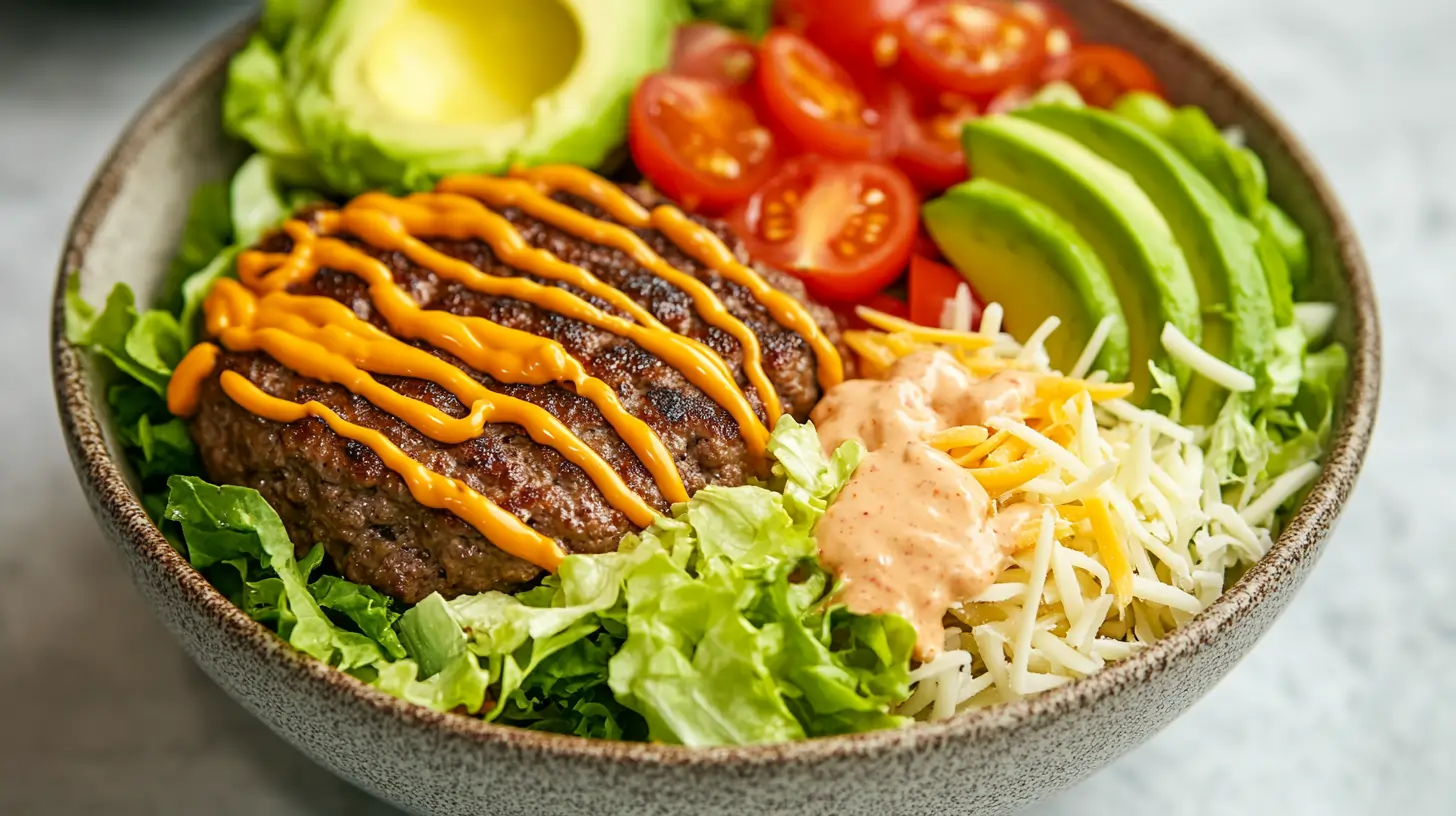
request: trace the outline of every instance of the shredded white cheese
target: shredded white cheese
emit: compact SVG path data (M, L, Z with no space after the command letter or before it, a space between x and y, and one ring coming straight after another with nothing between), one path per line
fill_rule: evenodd
M1164 348L1172 358L1187 365L1196 373L1233 392L1251 392L1256 386L1254 378L1209 353L1188 338L1171 323L1166 323L1160 337Z
M1268 525L1276 511L1318 476L1319 466L1311 463L1254 485L1226 502L1219 474L1210 469L1200 446L1208 435L1118 399L1094 402L1085 390L1034 421L1011 416L991 418L986 426L1024 444L1027 456L1043 456L1052 467L999 497L999 504L1030 501L1043 507L1036 533L988 589L950 609L958 624L948 628L944 652L912 673L914 690L897 712L929 720L1038 693L1098 670L1104 663L1125 658L1191 620L1222 593L1229 568L1261 558L1273 543ZM1056 323L1048 320L1023 347L1001 331L1002 308L992 303L984 309L979 334L995 342L964 354L994 371L999 366L1051 375L1043 348ZM1201 358L1181 346L1174 330L1163 333L1170 354L1232 391L1251 386L1250 377L1210 357ZM1116 537L1114 551L1103 549L1089 518L1088 501L1104 502ZM1098 325L1072 374L1086 375L1108 332ZM945 313L944 330L970 332L969 311L958 307ZM1107 381L1100 372L1076 378L1093 385ZM884 346L885 353L895 358L909 352Z

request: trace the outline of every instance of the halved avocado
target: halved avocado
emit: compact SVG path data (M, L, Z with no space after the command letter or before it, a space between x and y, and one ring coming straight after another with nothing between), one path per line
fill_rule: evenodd
M1041 203L1062 217L1092 246L1113 282L1129 328L1131 380L1135 386L1134 400L1146 402L1150 393L1150 360L1176 376L1180 384L1188 383L1189 370L1167 358L1159 339L1164 323L1171 323L1196 343L1201 339L1201 321L1197 289L1185 259L1166 220L1132 177L1074 140L1051 129L1023 119L1003 115L974 120L962 129L967 159L977 176L999 182Z
M422 188L440 176L455 172L502 172L513 164L556 162L598 166L624 138L628 100L639 78L666 63L681 12L675 0L490 0L333 0L311 38L290 46L288 72L295 91L295 112L302 139L327 182L341 192L354 193L378 185Z
M1166 219L1182 250L1198 289L1203 319L1202 347L1211 354L1256 377L1263 376L1263 364L1272 356L1275 319L1268 284L1256 246L1260 235L1189 161L1148 130L1108 111L1052 106L1039 106L1020 110L1015 114L1066 134L1130 174ZM1210 424L1225 400L1226 391L1206 378L1194 376L1184 394L1184 420L1194 424Z
M1066 221L1036 201L996 182L981 178L955 186L923 207L923 222L945 257L969 280L982 299L1003 305L1003 328L1023 342L1052 314L1062 319L1062 325L1046 343L1053 367L1066 372L1074 365L1101 320L1111 318L1111 330L1094 365L1094 370L1105 370L1113 380L1127 377L1130 366L1128 327L1111 280L1095 252Z

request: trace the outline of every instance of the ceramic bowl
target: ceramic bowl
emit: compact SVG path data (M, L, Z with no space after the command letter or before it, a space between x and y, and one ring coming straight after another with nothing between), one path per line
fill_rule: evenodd
M1363 258L1345 216L1305 150L1244 84L1184 37L1117 0L1064 0L1090 39L1129 47L1156 69L1175 101L1203 106L1220 126L1238 126L1268 167L1273 196L1308 231L1320 295L1342 305L1337 334L1354 353L1349 392L1327 466L1297 515L1268 555L1195 620L1153 647L1092 676L1029 699L902 730L771 746L704 749L594 741L518 730L427 710L385 695L295 651L226 601L172 549L138 504L135 479L110 428L103 386L88 362L63 339L59 280L53 333L54 383L69 450L90 503L138 587L188 653L227 693L322 765L384 799L421 814L657 813L662 814L801 813L805 814L998 813L1016 809L1076 782L1150 737L1204 694L1253 646L1307 577L1356 479L1376 416L1379 342L1374 296ZM244 152L220 130L219 99L228 58L249 34L246 25L221 36L165 85L127 128L82 201L64 251L61 275L78 270L84 296L96 303L117 282L127 282L145 303L161 280L179 236L189 196L200 182L226 178Z

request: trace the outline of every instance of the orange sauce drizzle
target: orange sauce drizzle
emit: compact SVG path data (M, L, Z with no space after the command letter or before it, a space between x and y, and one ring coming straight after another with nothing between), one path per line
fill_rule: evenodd
M467 176L445 181L438 192L397 198L371 192L340 209L318 213L318 231L299 219L284 223L294 245L289 253L243 252L237 262L239 281L219 280L203 305L208 333L230 351L261 351L305 377L341 385L441 443L456 444L477 437L488 422L514 423L585 471L610 503L641 528L658 515L599 454L540 406L489 390L460 368L404 341L422 340L501 382L539 385L564 381L593 403L646 468L668 502L689 498L670 452L650 426L625 410L614 392L555 341L479 318L423 309L395 282L388 266L335 234L347 234L378 250L397 252L442 278L487 295L516 299L626 338L670 365L735 418L751 455L762 462L770 428L783 409L763 368L759 340L699 279L673 267L627 227L655 227L694 258L747 289L783 325L803 336L818 358L820 382L827 387L843 379L843 366L836 349L802 306L741 264L714 234L670 206L649 212L611 183L577 167L546 167L522 172L528 182ZM319 402L300 404L269 395L236 372L226 371L219 380L228 396L253 414L282 423L317 416L340 435L366 445L404 479L414 497L426 506L453 512L509 553L553 571L563 555L559 546L460 481L435 473L403 452L383 434L347 421ZM596 244L621 250L641 266L687 293L704 321L730 334L743 348L745 374L764 406L767 423L760 419L725 359L705 345L669 330L644 307L586 270L529 245L514 225L488 207L516 206L530 216ZM326 267L355 275L367 285L372 304L395 334L381 330L333 299L293 294L287 290ZM522 277L492 275L432 247L420 238L481 239L503 263L538 278L565 283L610 305L617 314L600 309L570 291ZM215 367L219 346L202 342L185 356L168 387L168 408L181 417L196 411L201 387ZM417 378L438 384L470 408L466 417L454 417L379 383L374 374ZM592 218L548 198L552 189L564 189L590 201L626 227Z
M459 369L423 350L401 342L370 326L372 337L335 324L316 326L288 310L287 299L312 300L275 292L265 297L262 307L249 310L265 319L265 325L229 325L219 320L217 336L232 351L261 351L304 377L342 385L431 438L446 444L458 444L479 436L486 422L513 423L522 426L536 442L553 448L585 471L607 498L637 526L649 526L658 515L593 449L583 443L556 417L533 403L490 391ZM407 397L376 381L368 371L429 380L448 388L471 409L465 418L455 418L424 402ZM218 300L252 299L254 295L235 281L223 279L214 285L225 288Z
M196 411L200 397L201 384L213 371L219 351L216 345L204 342L193 347L178 364L168 385L167 401L168 409L172 414L179 416L189 416Z
M452 512L489 536L491 542L503 551L553 571L566 555L554 540L535 531L515 516L460 481L435 473L400 449L382 433L347 422L331 409L316 400L301 404L271 396L236 371L223 371L220 377L221 387L228 396L254 414L278 423L291 423L311 417L322 418L336 434L367 446L392 470L399 474L415 499L425 506Z
M440 191L457 193L477 198L496 208L515 206L533 218L555 225L581 239L620 250L640 266L685 292L691 297L698 312L708 324L723 330L739 342L742 349L745 372L765 405L767 424L771 429L781 414L781 405L776 391L763 368L761 348L757 335L729 311L708 286L692 275L676 269L650 247L637 235L627 228L594 218L556 201L524 182L485 176L459 176L443 180L438 187Z
M777 322L800 335L810 346L816 357L820 385L826 389L844 380L843 363L837 350L801 302L768 284L760 275L738 261L731 251L713 231L695 222L676 207L660 206L649 212L623 190L584 168L567 165L550 165L512 171L512 175L531 183L544 193L560 190L588 201L623 223L636 228L654 227L688 254L729 280L746 288Z

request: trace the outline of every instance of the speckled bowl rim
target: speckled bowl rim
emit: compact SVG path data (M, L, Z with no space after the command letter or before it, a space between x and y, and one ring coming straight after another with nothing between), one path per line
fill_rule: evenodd
M1079 707L1093 704L1164 671L1174 662L1189 659L1222 631L1250 615L1278 581L1304 560L1318 557L1323 532L1330 529L1355 483L1374 425L1379 393L1380 335L1374 289L1354 232L1316 163L1289 130L1241 79L1156 17L1119 0L1103 0L1164 40L1163 45L1208 65L1224 87L1286 147L1298 172L1311 182L1316 199L1330 221L1337 254L1350 292L1355 343L1347 404L1327 464L1303 505L1269 553L1199 616L1152 647L1079 680L1032 697L909 728L762 746L703 748L591 740L490 724L476 719L437 712L390 696L295 650L224 598L174 550L147 516L108 451L79 352L64 337L64 286L68 271L78 269L130 165L154 133L217 72L251 32L253 22L242 23L214 40L156 92L124 131L91 184L70 227L54 295L52 333L53 381L65 437L83 486L142 557L159 562L189 600L238 639L247 640L263 659L283 664L300 681L299 693L342 694L406 727L439 729L444 735L551 756L607 762L677 766L747 766L784 763L807 764L848 755L878 755L990 738L995 732L1040 727Z

